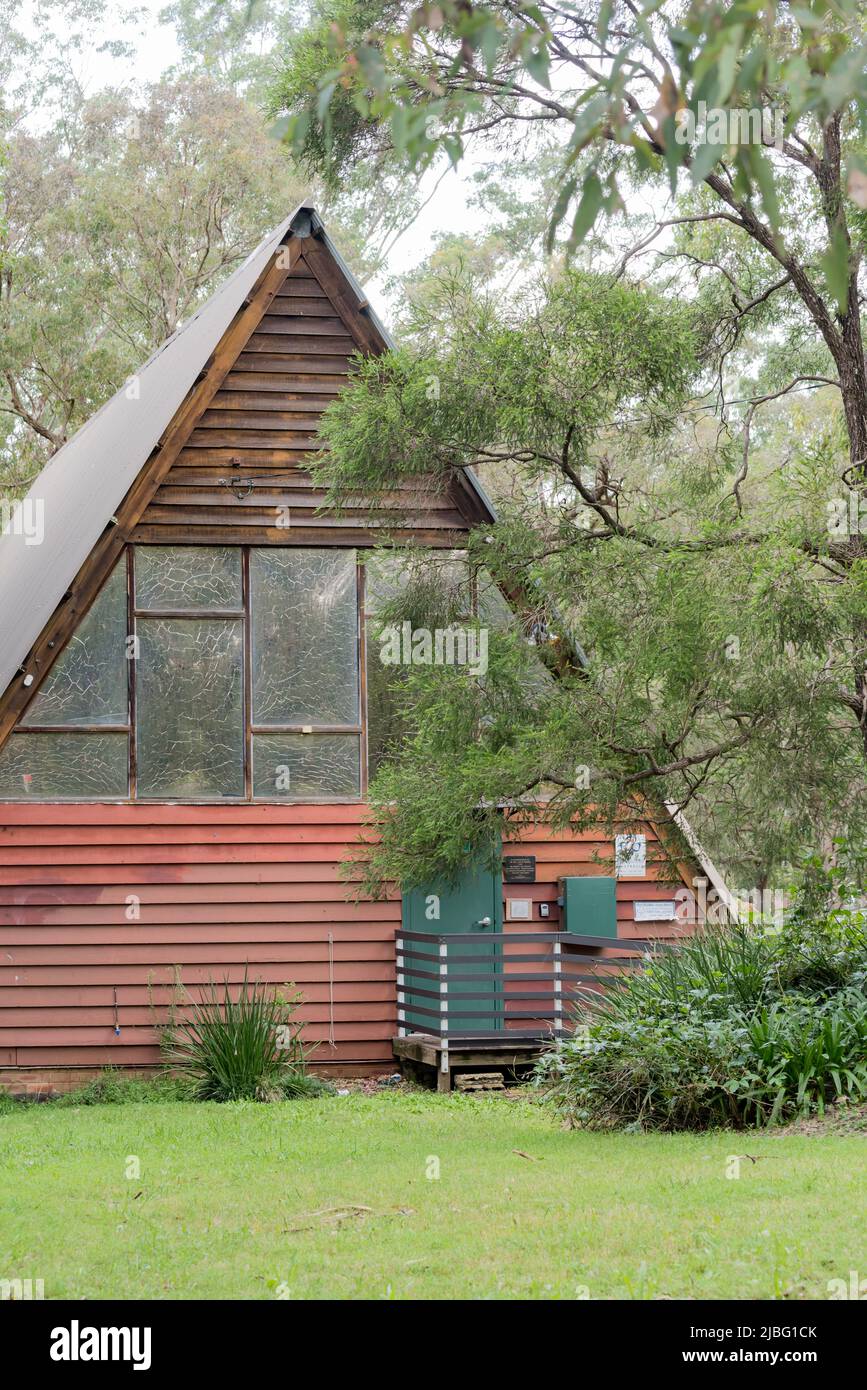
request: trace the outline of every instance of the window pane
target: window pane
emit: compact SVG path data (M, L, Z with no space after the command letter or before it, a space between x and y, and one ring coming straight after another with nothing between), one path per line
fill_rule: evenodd
M72 725L91 724L126 724L128 719L126 640L127 627L126 565L122 560L115 568L101 592L52 668L22 721L22 725L45 724Z
M406 667L382 664L382 647L379 637L379 625L371 617L366 622L367 680L367 741L368 775L372 779L383 765L397 754L407 729L400 702L401 687L406 683Z
M357 735L253 735L253 795L262 798L300 800L306 797L355 796L360 795L360 758L359 739Z
M253 724L357 724L359 717L355 551L344 551L253 549L250 563L253 642Z
M240 620L142 619L138 620L139 654L137 669L137 789L139 796L199 797L244 796L243 624Z
M76 733L13 733L0 754L0 797L19 800L26 799L38 800L127 798L128 794L128 735L123 733L100 734Z
M399 614L401 620L409 620L416 626L446 626L467 620L473 612L473 592L467 554L462 551L433 551L380 548L370 551L364 558L365 582L365 609L368 614L381 615L384 621L394 622Z
M240 610L242 605L241 552L239 548L187 547L135 547L135 571L136 603L138 608L167 611L188 610Z

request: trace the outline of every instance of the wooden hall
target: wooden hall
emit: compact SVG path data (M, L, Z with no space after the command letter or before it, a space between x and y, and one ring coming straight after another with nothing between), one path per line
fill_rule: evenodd
M45 522L42 544L8 530L0 546L0 1083L14 1089L73 1084L108 1065L143 1070L160 1062L156 1026L179 977L188 989L244 975L300 990L306 1039L318 1043L315 1064L339 1072L392 1070L394 1039L434 1023L421 949L407 966L406 941L426 936L418 891L383 902L357 901L341 867L360 835L371 768L369 582L364 561L384 540L460 553L471 529L493 521L492 505L469 470L443 490L402 482L376 502L329 511L309 469L321 415L345 384L353 355L385 353L392 344L312 208L303 205L269 235L220 289L52 459L28 494ZM505 848L503 871L467 879L445 906L438 933L488 931L482 951L499 1001L495 1017L465 988L463 1033L533 1033L558 1026L558 1008L512 1010L504 1000L511 937L558 938L589 936L601 961L624 943L672 936L676 890L713 866L684 863L680 885L664 881L652 852L661 827L647 822L631 859L599 835L527 830Z

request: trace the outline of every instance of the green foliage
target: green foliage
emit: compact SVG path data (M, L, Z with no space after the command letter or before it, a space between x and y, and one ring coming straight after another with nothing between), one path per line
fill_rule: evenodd
M457 469L475 465L498 504L499 520L470 534L469 568L488 573L515 604L519 619L511 630L489 623L489 669L476 681L464 671L418 667L392 681L401 734L373 788L380 838L368 854L369 884L455 874L467 845L489 856L503 825L497 806L533 796L544 798L549 824L646 819L649 801L688 806L713 854L743 883L765 884L821 832L832 837L857 824L865 794L862 733L841 700L845 677L863 654L864 574L857 561L828 581L827 501L841 457L835 418L805 412L760 439L769 461L734 489L743 454L703 439L693 415L706 302L672 303L657 293L600 275L571 271L542 290L507 301L447 288L439 341L432 317L416 349L361 363L345 395L326 414L323 430L331 449L318 468L336 506L409 476L448 480ZM420 621L420 606L409 587L389 608L389 621ZM541 664L556 672L558 681L541 684L530 674ZM425 602L431 612L439 576L434 565ZM535 813L524 805L510 825ZM377 689L388 678L373 665ZM782 468L782 451L799 460Z
M18 0L9 0L0 10L0 178L2 185L0 212L0 336L3 370L0 386L0 488L6 497L19 495L62 444L192 314L272 227L304 199L314 198L347 258L364 274L374 273L392 236L410 220L418 201L416 180L364 168L344 180L338 194L325 199L322 182L303 175L266 124L254 97L271 62L269 46L292 20L291 9L265 0L216 5L207 0L176 0L160 16L178 26L182 62L150 86L113 86L85 95L69 67L69 53L97 45L102 25L125 19L98 0L50 0L40 9L40 23L26 32ZM135 50L112 39L100 47L129 61ZM55 12L62 9L63 36L53 32Z
M278 36L292 33L300 23L302 6L295 0L282 4L276 0L173 0L159 12L160 23L174 25L182 57L181 71L205 72L258 101L271 78L271 49Z
M233 998L226 978L221 998L213 981L199 1002L186 995L181 1006L175 1005L171 1019L161 1034L161 1048L167 1066L181 1069L189 1094L197 1100L239 1100L272 1101L319 1094L323 1086L306 1071L309 1052L302 1043L300 1023L294 1018L298 999L289 999L248 980L245 967L244 979Z
M369 157L375 152L376 123L366 118L365 105L351 85L339 80L340 72L334 72L337 38L344 28L360 34L383 13L383 5L376 0L330 0L326 6L315 6L308 27L289 37L286 44L286 61L278 86L272 89L269 105L273 116L287 110L298 112L291 125L291 138L303 165L334 188L349 164ZM377 60L376 46L361 46L356 66L360 75L371 71ZM399 19L403 8L389 0L386 6L389 18ZM290 129L284 122L284 132Z
M107 1068L94 1080L79 1088L54 1097L50 1103L61 1108L99 1105L160 1104L183 1101L188 1098L188 1087L183 1079L164 1074L143 1078L129 1077L116 1068Z
M114 91L70 102L60 117L35 133L24 125L9 135L9 167L4 180L6 235L0 315L4 370L0 391L0 476L5 494L21 492L55 451L189 315L305 191L254 109L207 78L189 78L155 84L136 97Z
M705 0L686 7L650 1L638 7L603 3L593 15L566 14L554 5L471 4L450 0L415 7L389 0L332 0L318 8L308 31L289 45L271 97L274 109L289 112L288 131L301 157L333 178L368 150L378 127L386 131L398 156L424 168L443 150L454 163L463 157L474 129L502 133L529 115L564 128L560 194L552 210L551 233L569 216L571 245L583 240L600 214L622 207L618 171L665 178L674 192L681 172L697 183L723 174L737 199L755 200L775 230L781 222L779 187L767 148L810 122L820 126L847 110L867 110L863 28L858 0L796 9L784 4L732 6L725 0ZM706 108L746 117L749 111L777 109L779 125L761 143L714 132L702 141L690 124ZM847 247L842 235L830 237L828 274L845 303ZM619 167L608 158L612 145L620 154Z
M867 1093L867 921L862 913L838 913L805 927L802 918L772 934L743 926L710 931L659 952L600 996L588 993L576 1015L577 1033L553 1049L539 1063L536 1079L548 1099L573 1123L591 1128L703 1129L722 1125L766 1125L819 1110L838 1099L861 1100Z
M607 277L572 271L552 285L522 296L511 306L484 297L465 306L442 350L414 356L405 350L357 361L351 384L327 410L320 428L334 458L320 461L319 475L330 487L330 500L335 503L358 486L386 488L401 476L431 475L443 478L465 465L489 460L492 467L519 460L537 477L559 462L568 430L567 463L577 469L586 462L590 444L603 424L615 427L628 439L630 410L640 403L646 432L664 434L697 372L696 345L688 309L626 284L612 284Z
M367 846L362 861L365 890L379 896L396 879L408 887L433 878L455 879L464 867L471 848L474 857L492 864L497 860L504 828L501 805L514 794L516 785L533 785L539 780L539 749L537 740L544 727L538 711L538 674L533 668L533 653L514 633L489 644L488 671L479 679L462 667L410 667L392 693L406 735L378 773L371 790L378 834ZM510 829L517 834L518 820Z

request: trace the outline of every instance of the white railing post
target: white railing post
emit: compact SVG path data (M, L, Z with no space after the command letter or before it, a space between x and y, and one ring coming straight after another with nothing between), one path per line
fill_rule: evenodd
M448 983L448 945L441 937L439 945L439 951L440 963L439 967L440 981L439 989L440 995L440 1034L442 1041L440 1063L440 1070L447 1074L449 1070L448 1035L449 1022L448 1018L449 998Z
M403 952L404 948L403 938L397 937L396 942L396 968L398 1035L402 1037L407 1036L408 1030L406 1026L405 999L404 989L405 985L405 977L404 973L405 964Z
M554 999L555 1029L558 1038L562 1037L564 1031L563 1020L562 971L562 946L558 936L554 943Z

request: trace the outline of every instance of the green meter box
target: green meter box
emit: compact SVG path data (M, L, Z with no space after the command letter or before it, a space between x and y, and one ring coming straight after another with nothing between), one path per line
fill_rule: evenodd
M567 876L559 879L561 915L562 926L565 931L578 935L617 938L616 901L616 878L610 877Z

